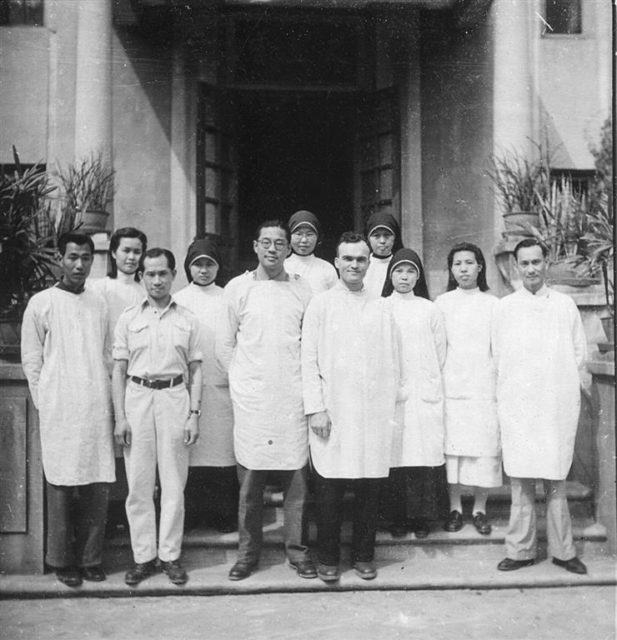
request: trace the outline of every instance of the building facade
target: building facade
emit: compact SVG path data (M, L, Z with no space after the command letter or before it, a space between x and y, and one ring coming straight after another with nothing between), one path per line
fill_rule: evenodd
M486 172L491 153L513 149L533 153L533 142L546 138L554 152L553 166L584 177L594 170L588 144L598 140L601 124L611 113L612 6L609 0L183 0L1 0L0 5L0 164L11 164L14 144L23 162L65 165L100 149L114 164L116 184L111 227L134 225L146 231L152 245L167 245L180 257L196 233L217 232L228 240L233 273L252 264L251 232L263 218L286 217L301 207L318 213L328 235L321 252L331 259L335 239L343 230L362 227L364 217L373 210L388 209L401 221L404 243L423 254L432 294L445 288L445 256L454 241L473 240L490 256L502 232L501 212ZM491 261L488 281L499 291L497 271Z

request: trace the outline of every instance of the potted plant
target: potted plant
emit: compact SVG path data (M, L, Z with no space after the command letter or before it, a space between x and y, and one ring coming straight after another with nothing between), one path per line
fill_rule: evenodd
M487 174L493 183L496 192L503 207L503 217L507 235L530 235L529 228L539 226L539 212L541 208L541 200L548 194L550 182L550 172L549 153L543 145L534 143L537 151L537 160L530 160L514 150L500 155L493 154L490 158L490 167Z
M17 151L13 148L16 169L12 173L0 176L0 354L19 352L20 324L27 303L32 294L44 289L54 281L55 255L55 231L50 215L50 201L48 197L54 188L49 183L47 174L39 165L26 169L22 168Z
M63 203L62 214L67 226L76 228L85 233L92 233L104 231L110 214L108 210L113 197L115 172L104 159L102 153L99 152L81 160L78 164L71 164L65 168L59 167L57 174L63 194L62 199Z

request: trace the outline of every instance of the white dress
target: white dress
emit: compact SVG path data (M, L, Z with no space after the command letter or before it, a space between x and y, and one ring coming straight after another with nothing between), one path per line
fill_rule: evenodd
M144 287L139 283L135 281L133 276L127 277L126 274L119 272L116 278L107 277L87 280L86 287L102 296L107 306L109 319L109 331L110 339L113 340L118 319L124 310L134 305L141 303L146 298L146 293ZM125 448L114 443L115 458L123 458Z
M523 478L565 479L571 467L580 408L580 385L584 383L586 352L586 339L578 310L571 297L544 286L534 295L524 288L501 299L497 304L493 329L493 351L497 369L497 396L499 420L501 429L504 469L509 476Z
M380 258L371 253L369 266L363 282L364 286L371 295L376 296L381 296L383 288L387 278L388 268L393 256L392 255L385 258Z
M221 318L224 308L222 288L214 284L203 287L192 283L173 295L176 302L192 311L200 322L200 341L202 356L202 412L199 423L200 435L197 443L190 448L190 466L203 466L222 467L236 465L233 450L233 414L227 374L216 358L216 344L221 328Z
M313 294L321 293L333 287L338 282L338 275L333 265L326 261L312 254L308 256L301 256L293 254L285 260L284 267L288 274L297 275L307 280L311 287Z
M76 294L53 287L33 296L29 302L23 318L21 344L23 368L27 378L34 403L39 411L39 416L43 466L47 481L55 485L74 486L100 482L115 482L111 397L108 364L111 356L107 311L103 299L89 290Z
M304 392L304 405L307 415L327 410L332 425L329 437L325 439L318 436L311 431L309 435L312 461L319 474L327 478L374 478L387 477L389 472L396 404L400 391L401 366L400 351L395 324L390 312L380 297L376 299L365 289L358 292L349 291L340 281L335 287L314 297L305 315L302 340L302 372Z
M391 311L401 336L406 401L402 405L398 414L392 449L391 467L407 467L416 466L435 467L444 464L444 434L442 370L446 356L446 334L441 314L434 303L413 293L401 294L395 292L384 300Z
M458 288L438 297L435 302L444 317L447 337L447 355L444 373L446 442L445 449L447 463L448 481L452 484L459 483L472 486L493 487L502 485L499 431L495 393L496 373L491 351L491 326L497 298L476 288L469 290Z
M109 315L110 327L110 335L113 336L118 319L123 311L129 307L142 302L147 295L142 285L134 280L133 276L128 279L124 278L119 274L117 278L106 277L87 281L86 287L102 295L107 305Z
M302 279L291 276L286 281L272 280L256 280L252 271L231 280L224 289L225 319L221 342L218 346L219 360L228 371L234 418L234 452L239 464L251 470L296 470L305 466L308 458L308 446L307 421L303 411L300 354L302 320L312 294L308 283Z

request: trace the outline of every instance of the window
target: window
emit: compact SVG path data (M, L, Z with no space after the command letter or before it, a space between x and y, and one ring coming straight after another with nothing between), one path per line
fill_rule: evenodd
M11 25L9 26L20 25L43 26L43 8L44 0L0 0L0 26Z
M587 197L591 189L595 176L595 172L591 170L561 169L551 169L550 173L551 181L555 180L559 181L563 178L565 178L571 182L573 191L578 194L583 195Z
M582 33L582 4L581 0L546 0L545 9L546 18L545 35L558 34L578 34Z

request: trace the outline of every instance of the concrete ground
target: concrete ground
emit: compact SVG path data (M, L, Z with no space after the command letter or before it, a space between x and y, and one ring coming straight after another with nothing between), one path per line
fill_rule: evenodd
M169 639L250 640L376 640L463 640L607 640L615 638L615 586L580 586L567 588L435 591L392 591L334 592L170 597L49 599L45 600L7 600L0 602L0 638L8 640L96 640L100 639L143 640Z

